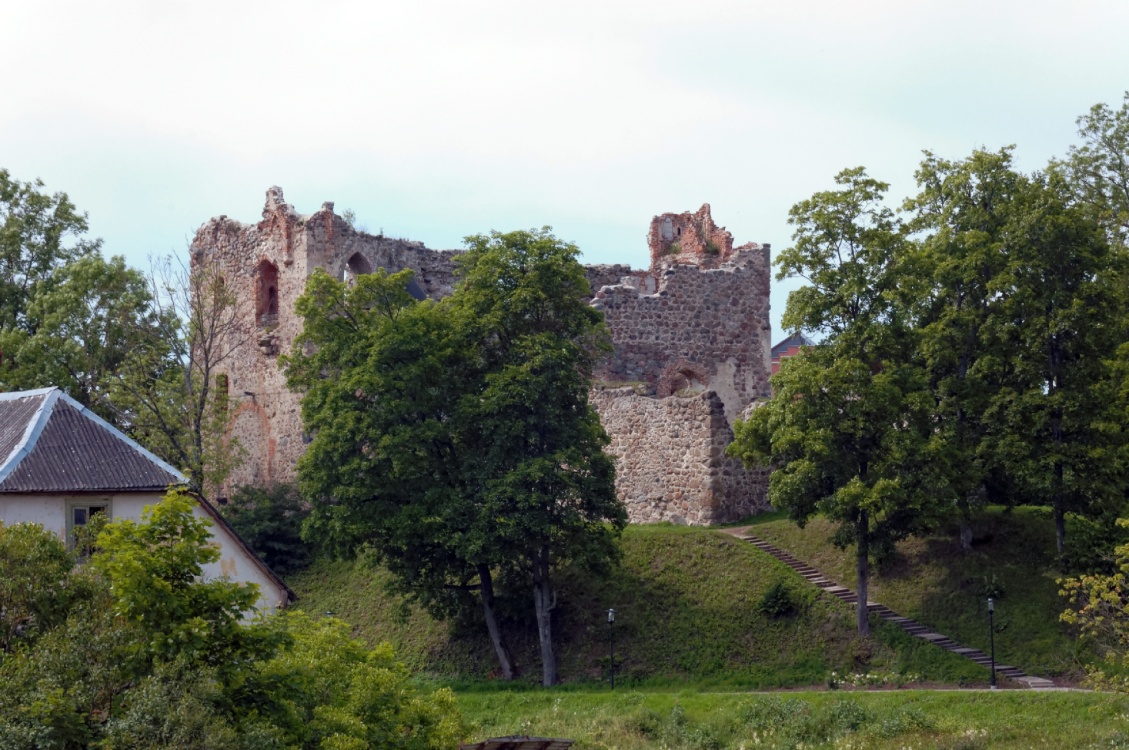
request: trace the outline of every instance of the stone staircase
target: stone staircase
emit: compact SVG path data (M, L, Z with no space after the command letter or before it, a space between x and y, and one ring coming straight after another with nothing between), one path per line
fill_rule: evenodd
M831 595L851 605L857 605L858 597L853 590L837 584L815 568L767 542L749 533L748 526L721 530L751 544L789 566L809 582ZM902 616L885 606L867 601L868 611L901 628L914 637L920 638L953 653L966 658L986 668L990 668L991 657L978 649L966 647L947 636L933 631L913 619ZM1048 689L1056 687L1050 679L1028 675L1016 666L996 664L997 675L1014 681L1033 689Z

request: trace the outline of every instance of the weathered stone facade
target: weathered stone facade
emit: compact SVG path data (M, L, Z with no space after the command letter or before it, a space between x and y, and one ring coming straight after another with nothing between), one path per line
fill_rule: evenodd
M704 525L735 520L766 510L767 472L745 470L739 460L726 456L724 451L734 437L721 400L714 391L684 392L663 398L641 395L633 387L607 388L598 386L592 390L591 398L611 439L610 452L617 457L617 494L627 504L632 522L670 521L679 524Z
M588 266L594 306L603 310L612 333L614 352L600 369L592 398L612 439L611 452L617 456L617 490L634 522L667 520L693 524L724 523L767 508L765 475L724 456L724 448L732 439L731 421L754 399L768 394L770 344L768 314L769 284L768 246L747 245L734 249L731 234L713 224L708 204L697 212L654 217L649 237L653 262L650 270L636 271L625 265ZM301 215L285 202L280 188L270 188L260 223L247 225L221 215L202 226L191 245L192 263L214 263L227 285L247 301L254 345L235 352L224 368L233 410L231 434L247 449L247 459L225 487L292 480L305 444L298 396L288 390L276 356L291 347L300 327L293 307L313 269L321 267L341 279L383 268L393 271L409 268L415 272L412 295L439 299L453 292L455 251L434 251L420 243L357 232L326 203L314 214Z

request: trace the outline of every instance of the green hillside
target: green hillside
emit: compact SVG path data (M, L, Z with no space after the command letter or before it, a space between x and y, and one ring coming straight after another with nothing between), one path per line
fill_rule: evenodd
M717 530L661 526L630 526L622 539L623 565L604 582L563 575L554 625L562 678L567 682L593 682L605 678L608 662L607 608L616 608L616 655L619 680L635 684L658 685L687 682L748 687L822 684L830 671L914 672L931 681L986 683L987 671L882 624L870 642L856 638L851 607L818 592L775 559ZM355 563L321 561L289 581L301 597L298 607L314 613L332 612L354 626L356 634L371 642L388 640L412 669L442 680L475 681L494 676L494 659L483 629L478 623L440 623L384 592L385 572ZM504 624L525 682L539 679L536 633L533 622L509 616ZM777 618L760 613L759 606L766 592L776 583L785 585L797 605L795 613ZM523 609L524 601L510 604L511 612Z
M990 641L985 599L991 594L996 600L996 650L998 662L1018 666L1033 675L1079 677L1082 663L1096 658L1057 618L1064 607L1056 580L1063 575L1053 568L1055 546L1053 524L1044 508L1019 508L1009 512L994 508L982 514L974 524L974 551L962 554L954 527L942 529L933 536L906 540L899 544L897 554L878 569L871 582L869 598L952 637L966 645L988 651ZM823 518L815 518L802 530L784 518L753 519L750 532L806 561L846 586L855 587L853 550L838 550L829 542L834 526Z

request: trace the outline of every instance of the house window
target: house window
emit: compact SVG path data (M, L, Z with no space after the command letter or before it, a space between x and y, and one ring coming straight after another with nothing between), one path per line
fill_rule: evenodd
M75 532L89 523L99 515L105 515L106 519L110 518L110 503L108 499L98 499L96 500L75 500L67 502L67 539L68 547L73 548L75 540Z

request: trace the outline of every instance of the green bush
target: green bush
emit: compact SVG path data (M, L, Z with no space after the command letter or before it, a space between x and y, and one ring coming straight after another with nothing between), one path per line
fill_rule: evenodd
M451 691L419 692L387 644L371 649L351 637L348 626L334 619L314 620L299 613L249 619L256 587L201 578L201 566L217 558L205 521L193 514L191 498L175 490L160 504L146 509L142 522L124 519L107 524L99 535L89 564L70 568L64 588L77 583L85 594L64 601L64 611L34 640L25 640L13 652L0 652L0 750L77 750L84 748L333 748L397 747L406 750L439 750L457 745L465 731ZM18 570L42 556L39 544L8 545L8 561Z
M75 558L56 535L37 524L22 523L6 526L0 522L0 596L0 652L13 650L18 642L30 640L39 632L50 628L65 618L65 614L76 593L73 583L69 585Z
M792 589L781 581L777 581L765 592L758 605L758 611L762 614L769 617L783 617L795 614L798 610L798 604Z
M294 484L278 483L266 488L243 485L235 491L224 511L225 518L261 559L277 573L283 575L303 569L313 560L312 546L301 538L302 526L311 509Z

